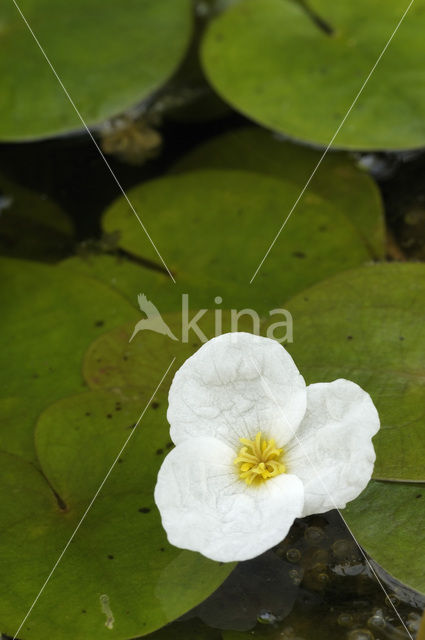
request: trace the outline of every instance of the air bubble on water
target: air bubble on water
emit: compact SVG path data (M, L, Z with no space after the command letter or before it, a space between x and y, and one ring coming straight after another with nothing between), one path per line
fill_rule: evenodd
M335 555L339 558L348 556L351 552L352 548L352 544L350 540L346 539L339 539L334 542L332 546L332 550Z
M294 585L298 586L301 583L302 577L301 573L297 570L295 569L291 569L288 574L292 581Z
M412 612L408 614L407 621L407 626L409 630L410 631L415 633L419 631L420 624L421 620L421 616L416 613Z
M392 608L393 607L397 607L399 603L399 601L397 597L394 593L390 593L385 599L385 601L386 605Z
M287 560L292 563L294 563L298 562L301 558L301 553L298 549L294 548L290 548L286 553Z
M316 565L321 564L328 565L329 555L327 550L325 549L319 548L314 554L312 558L312 560Z
M307 528L304 535L307 541L313 544L317 544L323 540L324 536L325 535L323 530L319 527L315 526L312 526Z
M324 584L328 583L330 580L329 575L326 573L323 572L318 575L318 581Z
M257 619L257 621L262 624L267 624L271 625L274 624L279 621L279 618L269 611L263 610L258 614Z
M375 628L382 629L386 626L386 622L383 613L381 609L376 609L372 616L368 619L368 626Z
M354 620L352 615L348 613L341 613L338 617L337 621L340 626L349 627L353 625Z

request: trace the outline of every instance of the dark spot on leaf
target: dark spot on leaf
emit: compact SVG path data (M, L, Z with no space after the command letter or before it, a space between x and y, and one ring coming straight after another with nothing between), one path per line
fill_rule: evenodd
M118 460L118 463L122 463L123 461L122 457L121 459L120 457Z
M114 557L112 554L110 554L107 556L109 560L110 558L111 560L115 558Z
M219 562L219 566L224 566L224 562Z
M165 550L164 546L163 548L162 546L160 549L161 552L164 552Z
M156 454L159 455L161 455L163 453L163 449L161 448L160 448L156 450Z
M399 336L399 340L402 341L405 339L404 336Z
M36 373L35 373L31 376L34 378L38 378L40 376Z
M322 232L328 231L326 230L328 229L326 225L322 225L318 227L318 230Z
M421 498L422 496L422 494L418 494L417 493L416 498Z
M101 358L97 358L96 360L97 362L101 362L103 360Z
M129 424L128 429L132 429L136 427L136 423L130 425Z
M304 252L300 251L296 251L292 253L293 256L299 258L305 258L306 256L306 254Z
M151 405L152 409L156 409L161 405L157 402L155 401L151 403Z
M91 414L92 413L88 411L84 414L87 416L90 416Z
M125 354L123 357L124 362L125 361L129 360L128 359L128 358Z
M140 507L138 511L141 513L148 513L152 510L150 508L146 507L142 507L141 509Z
M173 443L172 442L168 442L166 445L166 448L169 449L173 447Z
M192 343L192 347L195 348L199 347L199 343Z
M304 301L308 302L309 300L309 298L308 297L304 297Z
M103 326L104 325L104 321L103 320L100 320L96 321L94 326L99 327Z
M105 416L109 419L113 418L112 417L112 413L111 415L110 413Z
M349 341L353 339L353 336L349 335L348 337L347 335L347 340L349 340Z
M83 609L82 608L81 613L85 614L87 612L85 611L87 610Z

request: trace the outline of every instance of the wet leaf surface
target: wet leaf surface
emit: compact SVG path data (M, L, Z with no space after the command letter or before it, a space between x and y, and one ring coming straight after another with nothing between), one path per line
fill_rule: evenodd
M294 343L289 349L308 383L332 380L341 377L355 381L371 394L381 418L381 429L374 439L377 456L373 478L394 482L372 482L367 489L343 511L358 541L377 562L398 580L423 593L425 589L421 543L425 514L425 503L421 497L425 479L424 471L425 441L423 426L424 363L422 346L425 340L423 313L425 298L425 267L420 264L383 264L354 270L328 280L302 293L287 304L294 317Z
M203 170L151 181L133 189L129 195L157 247L182 289L192 292L191 307L198 308L220 296L225 308L239 308L250 307L262 312L275 308L278 301L333 273L361 264L370 258L370 253L351 222L333 201L315 193L307 194L296 214L290 220L265 261L254 282L250 284L252 275L277 233L298 194L298 188L294 183L250 172ZM145 235L140 232L139 225L124 199L119 199L104 213L103 226L107 233L119 233L119 245L129 252L158 263L158 257Z
M221 97L245 115L268 127L296 139L323 146L329 143L407 7L401 0L392 0L382 4L379 0L335 3L331 0L312 0L304 3L285 0L242 0L212 21L203 44L202 55L204 69L208 78ZM424 1L420 0L414 4L334 142L335 148L366 149L396 149L417 148L425 145L425 127L423 119L424 88L424 72L418 53L422 48L422 35L425 24ZM379 15L379 21L370 18Z
M84 381L81 374L81 362L86 349L94 338L109 329L131 319L138 320L138 314L132 305L108 287L93 279L67 272L59 267L43 265L35 262L1 258L3 299L7 301L2 314L2 336L4 347L2 351L0 415L2 420L0 435L0 449L23 457L28 460L34 460L33 430L39 413L51 403L69 394L83 390Z
M425 523L425 486L421 484L372 481L364 492L343 511L343 515L359 542L374 560L399 581L424 594L425 590L424 561L422 540Z
M51 200L41 194L16 183L0 173L0 253L6 256L50 262L61 258L72 250L73 238L73 224L69 217Z
M23 0L19 5L26 19L86 123L92 126L140 102L161 86L175 70L183 56L190 40L192 24L190 0L139 0L125 0L118 5L101 3L97 0L79 0L72 2L45 0L35 3ZM3 3L0 12L2 56L0 66L0 81L3 89L0 107L0 140L23 140L55 135L81 129L82 124L13 3Z
M134 427L146 402L123 389L116 393L101 391L72 396L50 406L39 418L35 436L40 472L31 465L9 454L1 453L2 535L0 550L3 575L13 577L13 588L7 590L0 603L0 622L2 629L11 635L15 632L51 568L73 532L99 486L131 433L133 438L119 457L116 465L22 630L20 637L37 640L48 636L66 638L128 638L149 633L174 619L195 605L216 589L234 566L211 562L199 554L183 551L169 545L153 500L153 492L158 469L168 449L169 437L164 408L149 406L139 426ZM158 381L148 372L147 393L152 394Z
M253 127L234 130L212 138L183 156L172 168L173 173L203 169L226 169L252 171L288 181L295 184L300 193L323 154L315 150L278 139L274 134L262 129ZM385 230L381 199L375 183L367 173L357 168L353 160L345 154L335 152L326 156L308 187L308 193L315 193L334 204L336 208L348 217L362 237L374 258L384 258ZM293 215L299 215L296 209Z
M424 410L422 401L425 381L423 351L420 345L425 344L425 329L422 316L425 302L425 267L420 264L392 264L388 263L361 268L335 277L307 290L286 304L293 315L294 327L294 344L287 346L308 383L333 380L340 377L353 380L369 392L380 414L381 428L374 440L377 457L374 473L376 479L424 482L425 437L423 428Z

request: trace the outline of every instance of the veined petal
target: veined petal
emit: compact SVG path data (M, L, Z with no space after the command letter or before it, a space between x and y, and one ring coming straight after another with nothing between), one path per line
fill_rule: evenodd
M285 462L288 472L295 474L304 482L305 502L303 516L324 512L333 508L344 508L348 502L357 497L367 485L372 475L375 458L375 454L371 438L379 429L379 416L370 396L356 384L347 380L340 379L330 383L313 384L307 387L307 408L305 416L298 430L286 451Z
M258 487L249 486L239 478L234 463L235 451L223 442L214 438L194 438L184 441L168 454L161 467L155 491L155 500L161 514L162 522L170 543L178 547L200 552L213 560L225 562L246 560L257 556L273 546L285 537L295 518L301 514L303 507L303 484L297 477L285 474L267 480Z
M274 438L279 448L289 441L304 415L306 404L305 382L290 356L280 344L273 340L246 333L229 333L210 340L182 365L175 375L169 393L169 407L167 416L171 426L170 433L176 445L191 437L211 436L221 439L233 447L238 447L240 437L251 439L260 431L266 439Z

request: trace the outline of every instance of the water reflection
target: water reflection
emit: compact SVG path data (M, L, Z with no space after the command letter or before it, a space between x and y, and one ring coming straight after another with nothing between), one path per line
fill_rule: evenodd
M274 549L253 560L240 563L221 587L203 603L184 616L183 620L200 619L210 627L222 630L222 640L242 640L250 638L277 640L410 640L408 632L414 637L419 627L421 610L425 605L425 598L395 581L380 571L380 578L385 581L385 586L390 599L386 596L337 512L331 512L322 516L316 516L296 521L286 539ZM408 630L407 632L394 611L394 604Z

